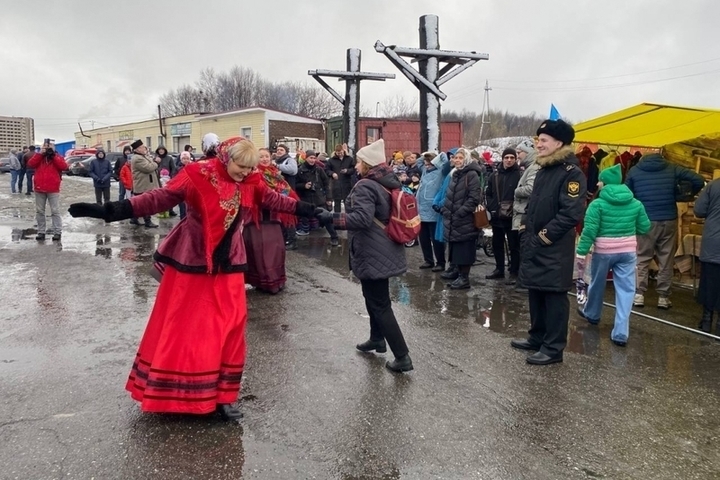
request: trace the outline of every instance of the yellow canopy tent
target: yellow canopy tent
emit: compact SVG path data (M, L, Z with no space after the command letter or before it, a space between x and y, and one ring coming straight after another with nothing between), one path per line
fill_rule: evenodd
M663 148L664 154L670 160L696 170L703 170L707 174L720 167L716 162L711 161L701 166L698 156L709 157L712 152L720 148L720 110L692 108L646 103L642 104L575 125L575 143L581 143L644 148Z

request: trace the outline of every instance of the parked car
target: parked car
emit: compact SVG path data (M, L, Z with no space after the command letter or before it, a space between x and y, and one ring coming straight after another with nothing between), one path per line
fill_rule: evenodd
M2 157L4 158L0 158L0 173L9 173L10 171L10 161L9 157Z
M75 175L87 177L89 176L90 163L97 157L94 155L80 161L74 162L70 167L69 171L71 175ZM120 152L106 152L106 158L110 163L114 167L115 162L124 155Z
M73 166L72 165L76 163L87 159L91 157L91 155L76 155L74 156L70 156L65 158L66 162L68 165L69 170L62 172L68 175L73 175L72 171L69 169Z

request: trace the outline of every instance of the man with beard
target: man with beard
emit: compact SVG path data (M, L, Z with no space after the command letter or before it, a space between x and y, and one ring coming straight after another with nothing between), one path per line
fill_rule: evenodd
M573 286L573 276L575 241L575 227L582 218L585 208L586 180L571 146L575 133L571 126L562 120L547 120L541 124L537 131L537 161L539 168L527 209L526 236L522 251L521 284L528 289L531 326L527 340L512 340L511 345L515 348L537 352L527 357L528 364L545 365L563 361L563 351L567 343L569 304L567 293Z
M287 183L295 190L296 186L296 177L298 170L297 160L288 154L288 147L283 144L279 144L276 148L276 154L275 161Z
M337 144L335 147L333 156L326 162L326 174L332 179L331 183L332 197L334 204L334 213L340 213L342 204L349 194L352 184L352 177L355 170L356 162L354 158L348 155L344 145Z

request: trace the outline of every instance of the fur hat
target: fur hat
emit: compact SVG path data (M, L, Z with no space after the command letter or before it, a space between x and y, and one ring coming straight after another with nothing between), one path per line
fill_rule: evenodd
M560 119L556 120L547 120L543 122L537 130L536 134L539 136L541 134L546 134L563 143L563 145L568 145L572 143L575 135L575 132L572 126Z
M511 148L507 148L503 150L501 159L502 158L503 158L507 155L513 155L516 159L517 157L517 153L515 149Z
M517 153L521 151L529 154L533 153L535 149L534 146L533 142L530 140L524 140L519 144L517 145L516 149Z
M385 147L383 138L376 141L358 150L356 157L363 162L372 167L386 163L385 152Z
M137 140L130 144L130 146L133 151L138 149L139 147L143 146L143 144L142 140Z
M207 133L202 137L201 146L203 153L206 153L217 148L220 143L219 137L213 133Z

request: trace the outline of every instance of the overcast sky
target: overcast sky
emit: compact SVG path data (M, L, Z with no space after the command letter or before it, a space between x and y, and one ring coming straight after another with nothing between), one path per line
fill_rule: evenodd
M376 103L398 94L411 99L418 96L416 89L373 46L377 39L388 45L417 47L419 16L432 13L440 17L440 45L444 49L489 53L491 60L480 62L441 87L448 95L444 109L481 111L484 81L491 81L490 106L522 114L533 112L546 116L552 102L571 121L581 121L645 101L720 108L720 53L717 40L720 3L716 0L457 0L306 0L239 1L235 0L129 0L109 2L104 0L3 1L0 16L0 86L0 115L29 116L36 120L36 140L50 136L59 141L71 139L79 120L85 128L151 118L162 92L196 80L201 69L210 66L221 72L236 64L252 68L269 79L313 81L306 75L309 69L345 69L345 49L354 47L363 49L363 70L398 74L395 81L362 83L361 92L362 106L374 112Z

